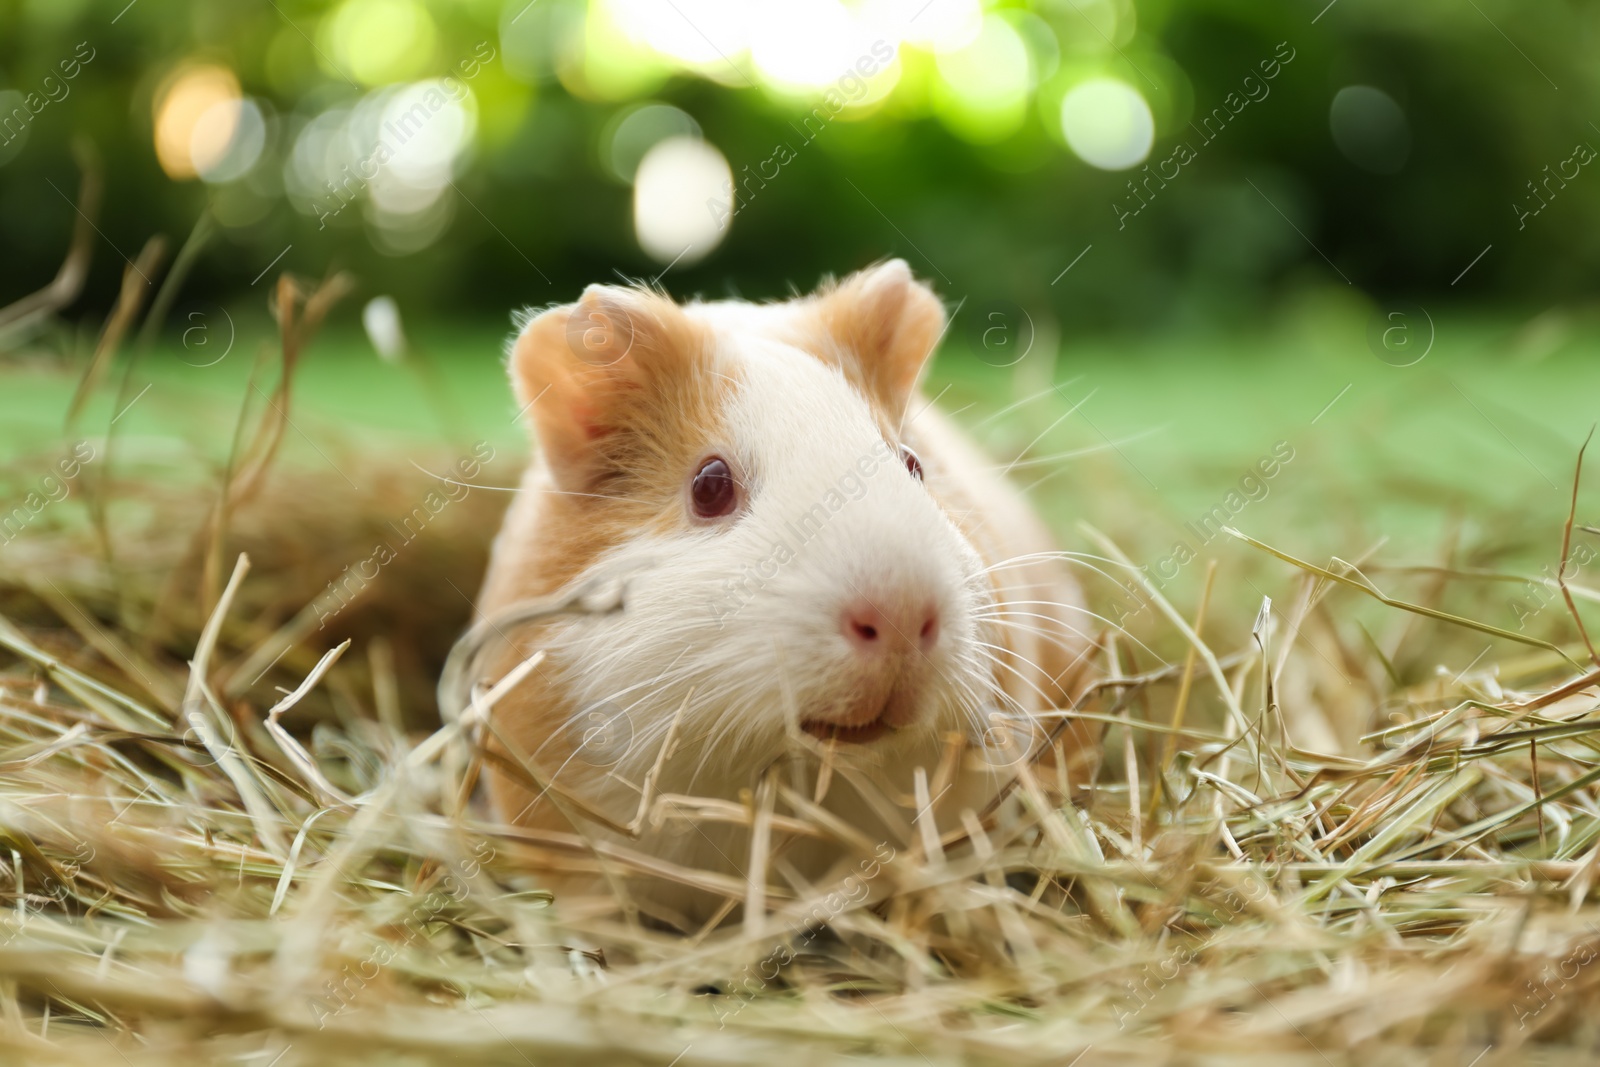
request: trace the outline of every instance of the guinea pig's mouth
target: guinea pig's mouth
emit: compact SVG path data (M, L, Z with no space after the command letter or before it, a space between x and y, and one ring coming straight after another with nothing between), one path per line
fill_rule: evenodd
M809 720L801 723L801 729L822 740L856 744L868 743L882 738L894 729L886 720L886 713L880 713L878 717L866 723L855 725L848 725L818 720Z
M800 728L820 740L856 744L875 742L918 719L918 686L907 685L893 687L884 695L867 695L852 707L827 710L849 721L840 722L838 718L813 718L800 721Z

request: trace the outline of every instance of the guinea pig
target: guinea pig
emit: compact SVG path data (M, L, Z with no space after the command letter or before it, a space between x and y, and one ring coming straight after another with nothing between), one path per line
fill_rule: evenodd
M697 302L681 305L649 289L591 285L578 302L523 316L509 354L510 379L537 448L495 542L479 605L484 617L614 574L625 588L619 611L550 620L512 632L485 663L500 674L538 649L546 658L493 707L486 774L491 805L504 822L608 842L649 858L653 872L610 877L646 913L681 924L729 913L753 863L774 881L817 880L861 850L902 850L924 835L924 818L943 834L992 800L1043 737L1057 760L1094 755L1087 727L1060 715L1081 688L1090 640L1079 590L1031 506L917 389L946 324L942 303L897 259L783 303ZM851 834L771 833L769 857L752 855L752 818L666 819L623 834L648 787L656 798L674 795L720 799L723 814L762 803L791 816L812 802ZM553 881L558 896L578 885L570 875Z

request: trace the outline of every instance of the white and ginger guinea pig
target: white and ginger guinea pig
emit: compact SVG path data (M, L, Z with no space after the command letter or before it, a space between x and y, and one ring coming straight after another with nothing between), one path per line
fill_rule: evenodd
M1079 591L1031 507L916 388L946 324L941 302L896 259L797 299L761 305L732 301L679 305L653 291L600 285L526 320L510 351L510 379L538 447L494 545L479 607L485 616L613 574L626 581L622 609L522 626L485 658L490 680L540 648L547 658L493 708L486 775L497 816L545 836L607 841L606 854L634 853L647 863L592 864L595 885L622 886L643 910L669 922L701 922L744 888L752 859L750 819L699 815L642 821L635 836L617 832L633 821L648 783L652 798L689 796L775 806L777 814L801 815L814 803L851 833L770 835L770 856L755 859L780 887L784 871L813 882L866 847L906 848L929 817L941 832L963 825L963 810L981 811L1043 739L1054 736L1047 759L1081 765L1096 747L1088 727L1056 715L1082 689L1089 631ZM558 896L586 880L553 877Z

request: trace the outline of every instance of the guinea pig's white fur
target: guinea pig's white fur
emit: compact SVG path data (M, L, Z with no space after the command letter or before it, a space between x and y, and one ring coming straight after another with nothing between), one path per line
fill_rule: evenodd
M765 306L730 301L679 306L652 292L591 285L578 304L549 309L526 322L511 351L512 381L540 445L495 544L479 607L487 614L604 574L627 578L622 611L569 618L516 632L490 662L499 673L537 647L548 653L539 669L495 707L489 786L500 817L526 826L608 839L680 868L744 881L751 859L750 830L737 822L668 820L630 841L579 814L562 796L577 796L621 824L631 820L669 734L675 734L652 791L740 801L770 771L799 796L816 797L822 759L831 761L819 803L870 842L901 850L917 837L920 817L946 830L995 795L1033 731L1013 732L1005 749L993 745L996 719L1025 720L1070 701L1088 642L1078 592L1029 507L914 388L944 326L943 308L897 259L808 297ZM633 879L626 891L651 913L676 922L702 922L723 900L690 878ZM811 882L851 855L834 840L777 835L770 868ZM714 520L695 517L688 487L707 457L723 458L739 486L734 513ZM949 787L930 814L916 810L915 769L937 784L952 734L973 746L942 779ZM1065 733L1064 755L1093 751L1081 726ZM921 480L908 469L907 448L921 461ZM531 785L553 779L555 796ZM512 772L520 760L538 773Z

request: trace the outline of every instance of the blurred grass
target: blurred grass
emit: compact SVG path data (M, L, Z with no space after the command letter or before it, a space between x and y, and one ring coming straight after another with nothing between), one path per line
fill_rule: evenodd
M1458 565L1513 567L1532 572L1556 559L1577 448L1596 416L1600 385L1600 328L1565 326L1554 335L1504 316L1438 318L1437 340L1425 359L1411 367L1390 366L1368 350L1360 311L1336 304L1307 304L1254 334L1070 338L1053 360L1044 343L1011 368L989 366L958 316L928 381L928 394L975 432L987 449L1032 495L1066 541L1081 540L1072 527L1080 520L1117 532L1137 562L1155 563L1282 441L1295 455L1232 523L1304 558L1354 557L1382 541L1386 561L1437 562L1445 542L1459 542ZM476 320L424 326L413 339L432 371L381 362L359 331L334 328L314 346L295 383L287 465L341 469L340 457L376 452L407 457L486 440L505 458L525 448L500 358L508 326ZM263 332L241 323L233 350L216 365L199 367L219 349L160 347L146 354L119 389L101 389L72 437L102 433L116 414L117 463L151 464L185 479L223 464ZM12 474L29 469L18 457L47 451L63 437L62 416L75 383L76 367L39 365L7 371L8 388L0 395L0 459ZM1247 551L1215 539L1200 552L1227 557ZM1178 577L1179 587L1196 582L1203 567L1189 564ZM1594 519L1587 491L1580 501L1579 522ZM1043 459L1076 453L1064 466Z

